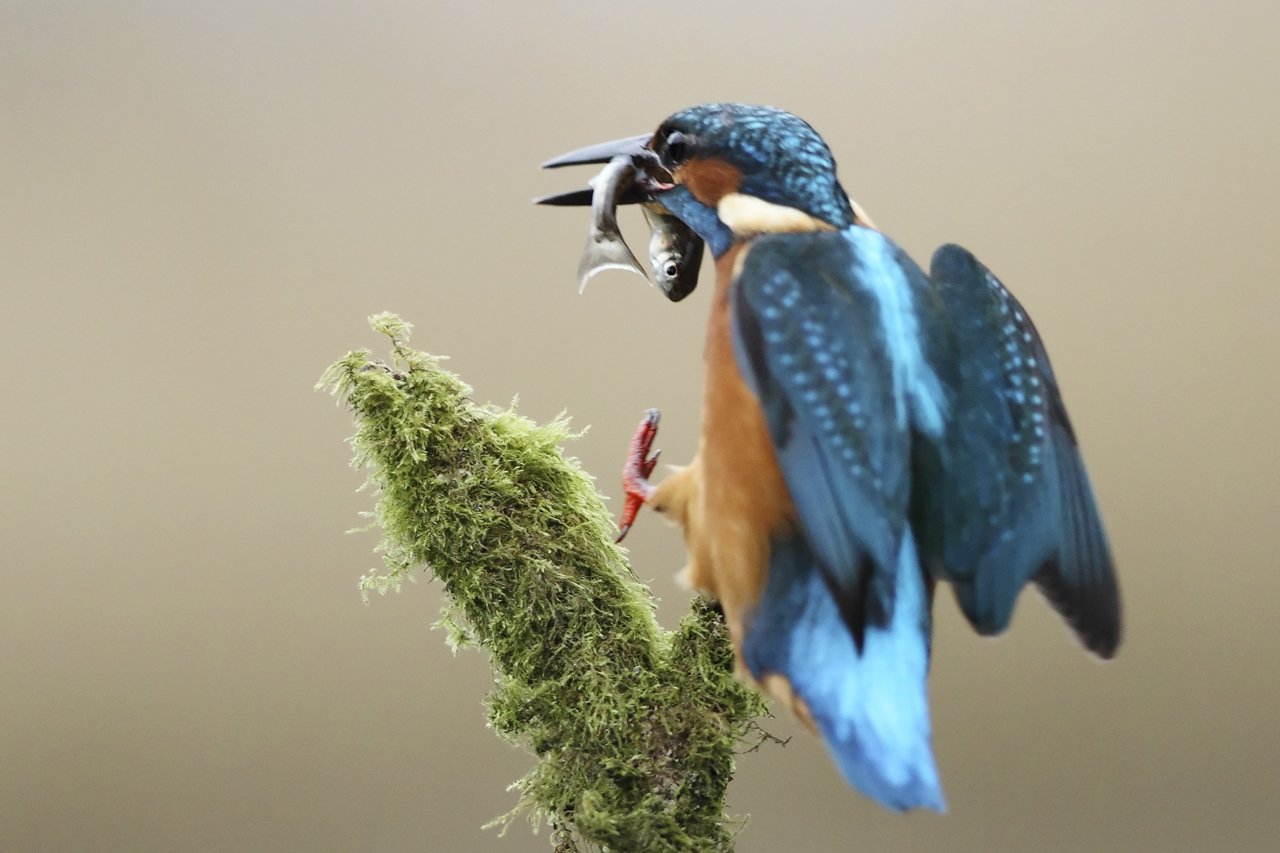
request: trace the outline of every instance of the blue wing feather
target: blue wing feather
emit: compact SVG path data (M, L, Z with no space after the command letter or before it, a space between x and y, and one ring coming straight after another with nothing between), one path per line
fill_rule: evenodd
M861 644L867 622L883 622L892 607L892 580L899 544L907 522L910 432L897 418L891 365L879 323L874 294L856 284L853 273L856 257L848 240L837 234L805 234L760 238L752 247L733 291L734 337L740 369L762 405L778 459L802 529L857 644Z
M1108 657L1119 640L1119 600L1107 544L1067 415L1042 343L1021 306L985 268L959 247L945 247L935 255L931 279L877 231L854 227L838 233L776 235L755 239L731 293L737 364L761 405L797 517L796 534L773 541L766 590L744 627L743 660L756 677L783 674L809 711L841 769L856 787L891 807L943 806L931 752L926 691L932 576L951 580L961 607L977 629L990 634L1006 627L1020 588L1032 580L1095 652Z
M782 674L806 707L846 778L863 792L892 808L944 807L931 749L927 694L931 584L921 570L908 520L913 424L920 419L937 431L944 406L939 382L919 348L914 305L928 297L927 278L880 234L856 227L845 232L763 237L754 242L733 289L734 337L739 368L760 402L797 517L798 533L772 543L767 585L756 611L747 621L743 646L744 661L757 678Z
M946 809L932 750L926 686L928 665L929 597L911 537L905 535L895 562L896 608L887 624L868 627L862 651L857 653L850 634L822 577L813 569L815 560L803 536L774 543L766 589L743 644L744 663L760 678L770 673L784 674L805 705L842 773L858 790L889 807L902 810L918 807Z
M952 408L946 434L933 443L917 443L912 516L924 562L935 575L952 580L960 606L978 631L996 634L1008 625L1020 589L1032 579L1092 651L1106 658L1114 654L1120 638L1119 594L1106 537L1065 407L1042 340L1022 306L982 264L961 247L947 244L935 252L930 273L946 311L950 335L939 336L935 357L956 366L947 377Z

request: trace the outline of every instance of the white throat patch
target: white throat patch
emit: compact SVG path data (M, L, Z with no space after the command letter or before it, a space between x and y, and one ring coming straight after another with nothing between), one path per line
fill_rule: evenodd
M793 233L836 230L833 226L796 208L765 201L757 197L740 193L728 193L717 204L717 213L721 221L739 237L773 233Z

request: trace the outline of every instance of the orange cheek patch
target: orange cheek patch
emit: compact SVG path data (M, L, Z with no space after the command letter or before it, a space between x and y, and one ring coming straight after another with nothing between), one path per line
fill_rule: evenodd
M715 208L723 196L736 192L740 186L742 177L740 171L725 161L717 159L694 159L676 169L674 176L677 182L687 187L696 199L707 206Z

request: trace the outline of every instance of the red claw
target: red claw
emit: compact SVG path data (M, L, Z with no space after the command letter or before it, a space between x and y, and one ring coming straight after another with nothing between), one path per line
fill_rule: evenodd
M619 533L614 542L621 543L629 531L642 505L652 497L655 488L648 480L660 458L660 450L649 456L649 452L657 433L660 413L657 409L649 409L636 430L630 443L627 460L624 466L622 481L626 499L619 523Z

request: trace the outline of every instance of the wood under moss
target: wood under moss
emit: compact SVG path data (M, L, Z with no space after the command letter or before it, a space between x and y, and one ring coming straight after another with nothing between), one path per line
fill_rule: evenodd
M408 348L410 324L391 314L379 314L369 323L391 341L391 362L376 361L367 350L354 351L327 369L319 385L344 399L355 415L354 466L366 469L377 496L374 513L387 572L360 578L362 593L393 589L423 570L442 580L449 604L443 620L453 644L482 646L491 655L497 687L488 698L489 722L502 736L533 749L536 767L517 784L533 821L550 823L555 850L679 851L732 849L733 824L724 813L724 799L738 749L762 735L753 721L766 710L759 695L733 677L731 648L722 621L712 606L697 600L675 631L665 631L655 620L653 600L612 541L613 523L591 480L560 447L571 435L564 419L542 426L512 412L474 404L470 388L440 366L440 359Z

